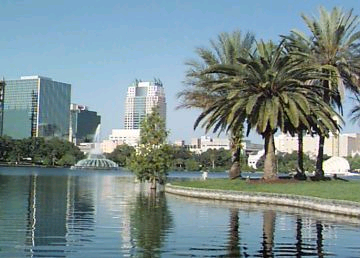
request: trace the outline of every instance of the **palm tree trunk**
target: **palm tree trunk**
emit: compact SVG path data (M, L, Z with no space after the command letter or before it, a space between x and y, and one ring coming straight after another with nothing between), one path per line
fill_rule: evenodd
M265 143L265 152L264 171L264 179L273 179L277 177L277 170L275 152L274 133L271 131L264 133Z
M229 172L229 177L230 179L234 179L240 177L241 177L240 157L240 147L236 147L233 152L232 155L232 165Z
M323 163L324 148L325 136L324 136L320 134L319 137L319 146L317 159L316 166L315 177L318 179L322 179L324 178ZM325 102L330 104L330 95L328 91L326 90L325 90L324 94L324 98L323 96ZM323 84L324 89L329 89L329 81L325 80L324 79Z
M325 136L320 135L319 138L319 146L317 159L316 166L315 177L319 179L323 179L324 178L323 163L324 148Z
M303 130L299 130L298 135L298 164L296 173L295 178L298 179L302 179L302 180L306 179L306 176L304 171L303 160Z
M155 177L151 179L150 178L151 182L150 188L151 190L156 192L157 182Z

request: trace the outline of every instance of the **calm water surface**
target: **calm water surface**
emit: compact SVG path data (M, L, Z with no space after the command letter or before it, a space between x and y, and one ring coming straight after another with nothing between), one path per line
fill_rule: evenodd
M146 189L135 183L130 174L125 172L73 171L65 169L13 168L0 167L0 257L192 257L360 257L360 219L317 213L295 209L201 200L176 196L170 194L153 196Z

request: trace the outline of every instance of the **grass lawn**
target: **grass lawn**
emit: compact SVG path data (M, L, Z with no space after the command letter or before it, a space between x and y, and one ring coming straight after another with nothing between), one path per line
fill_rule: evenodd
M248 192L257 192L278 193L299 195L317 197L329 199L347 200L350 201L360 202L360 180L348 181L349 182L335 180L315 182L311 181L301 181L277 183L249 183L244 180L236 179L237 180L221 179L210 179L203 181L174 181L170 183L173 185L198 188L241 191Z

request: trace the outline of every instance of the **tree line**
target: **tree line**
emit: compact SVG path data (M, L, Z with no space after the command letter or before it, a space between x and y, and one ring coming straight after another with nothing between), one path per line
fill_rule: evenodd
M57 138L46 139L42 137L37 137L21 139L13 139L7 136L0 137L0 162L10 165L30 164L48 166L70 166L75 164L79 160L84 158L84 154L73 143Z

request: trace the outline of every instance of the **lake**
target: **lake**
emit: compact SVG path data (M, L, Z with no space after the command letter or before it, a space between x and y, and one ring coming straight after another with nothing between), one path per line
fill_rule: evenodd
M66 169L0 167L0 257L183 257L300 257L304 256L313 257L335 256L340 257L360 257L360 219L290 208L219 201L203 200L166 194L151 195L147 189L135 182L131 174L125 171L77 171ZM173 173L170 178L200 177L200 173ZM219 174L209 176L225 176Z

